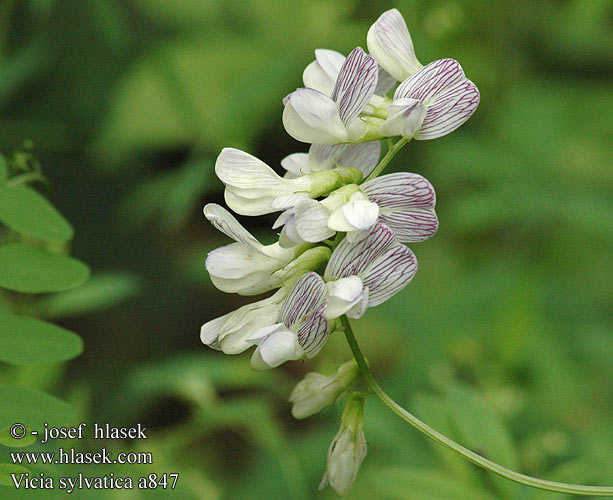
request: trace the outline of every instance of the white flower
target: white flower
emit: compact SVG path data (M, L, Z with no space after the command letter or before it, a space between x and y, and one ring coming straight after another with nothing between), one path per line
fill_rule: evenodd
M315 54L316 60L309 64L303 73L303 80L305 87L314 89L329 97L332 95L336 81L346 57L338 52L326 49L316 49ZM374 96L370 99L375 101L372 105L380 100L379 96L386 94L394 87L398 81L379 65L377 85L374 92Z
M287 294L287 290L281 289L269 298L243 306L236 310L206 323L201 328L201 341L206 345L214 349L222 351L226 354L238 354L253 346L252 342L245 341L261 328L277 323L283 299Z
M382 14L369 30L367 37L367 44L369 52L374 56L380 66L386 70L396 81L403 81L423 67L421 66L415 55L412 41L404 19L397 9L391 9Z
M354 142L367 139L368 126L359 116L374 94L378 77L378 67L374 58L366 53L358 46L348 56L341 68L330 96L312 88L301 88L288 95L284 101L285 107L283 115L283 122L287 132L296 139L303 142L321 144L334 144Z
M429 64L402 82L395 91L394 100L388 110L388 117L378 130L384 136L402 136L407 139L428 140L443 136L455 130L470 118L478 106L480 96L476 85L466 78L460 64L452 59L440 59Z
M244 295L256 295L273 289L281 285L283 281L289 277L291 269L286 269L299 254L305 251L304 247L283 248L277 243L270 245L262 245L257 239L241 226L237 220L224 208L215 204L207 204L204 208L204 213L208 220L219 230L237 242L215 249L209 253L205 264L212 281L217 288L228 293L238 293Z
M384 224L378 222L366 237L358 242L351 242L345 239L338 245L332 254L324 273L328 295L328 308L325 316L330 320L343 314L356 319L362 316L367 308L381 304L405 287L413 278L417 270L417 260L409 248L398 242L392 230Z
M275 201L294 197L298 194L313 198L326 194L348 182L361 181L362 175L356 168L346 167L338 167L334 169L315 169L305 175L291 177L280 177L274 170L257 158L243 151L232 148L224 148L217 159L215 167L216 174L226 187L224 194L226 202L231 209L242 215L254 216L271 213L278 210Z
M284 302L279 315L279 322L260 329L252 334L246 341L258 345L251 358L251 364L254 370L262 370L276 367L287 361L313 357L320 351L330 334L330 326L324 315L326 304L326 287L318 274L311 272L302 276L298 279Z
M327 468L319 487L320 491L329 483L338 495L344 496L352 486L367 452L367 447L364 432L364 396L358 392L354 392L348 398L342 415L340 428L333 440L328 451Z
M330 238L338 231L347 233L347 239L351 242L365 237L378 220L389 226L395 233L400 242L418 242L430 238L438 229L438 220L434 209L436 199L433 187L427 180L418 174L406 173L394 173L370 180L360 186L348 185L335 191L321 202L305 198L281 214L272 228L283 226L279 243L284 247L289 247L307 242L315 243Z
M319 373L311 372L306 375L303 380L298 383L292 392L289 399L293 403L292 412L293 416L297 419L302 419L312 415L318 412L324 408L333 404L344 394L346 390L356 382L359 376L359 371L355 360L350 360L339 367L337 371L331 376L325 376Z
M314 144L309 148L309 153L294 153L284 158L281 162L281 166L287 170L285 178L294 178L312 173L317 171L330 170L340 166L357 168L361 172L364 179L373 171L379 160L381 148L379 140L355 144L326 145Z

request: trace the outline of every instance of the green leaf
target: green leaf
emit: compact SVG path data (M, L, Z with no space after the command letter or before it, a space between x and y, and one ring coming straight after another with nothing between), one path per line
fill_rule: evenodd
M0 314L0 360L11 364L22 365L55 363L71 359L82 353L83 343L80 337L69 331L49 323L28 317L6 314Z
M393 500L496 500L494 496L475 487L466 485L451 476L446 472L415 468L394 466L370 472L368 476L369 482L373 484L378 497Z
M95 275L86 283L77 289L57 293L44 298L37 304L40 315L46 318L61 318L89 313L111 307L137 294L140 287L140 283L137 277L129 274L109 273Z
M9 447L18 448L22 447L26 447L36 442L36 436L28 433L21 439L16 439L11 436L10 431L10 425L0 432L0 444Z
M2 182L6 180L8 176L8 165L5 158L1 153L0 155L0 182Z
M14 483L10 475L12 473L19 475L29 473L30 471L24 467L12 464L0 464L0 485L10 486L14 487Z
M0 385L0 427L3 429L17 423L23 424L28 432L33 429L42 432L45 423L59 427L72 425L76 417L73 407L67 403L47 394L26 388Z
M89 268L81 262L68 256L53 253L37 248L30 247L17 243L11 243L0 247L0 287L15 291L27 293L42 293L66 290L83 284L89 277Z
M0 222L20 234L51 242L64 243L72 239L74 233L72 227L47 199L34 190L26 186L19 186L9 187L5 185L0 185Z

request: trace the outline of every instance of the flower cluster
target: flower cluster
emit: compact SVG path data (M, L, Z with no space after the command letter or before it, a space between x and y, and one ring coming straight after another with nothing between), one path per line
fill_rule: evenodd
M210 252L205 264L215 286L224 292L255 295L277 290L271 295L204 324L201 330L202 343L228 354L237 354L254 347L250 363L255 370L274 368L288 361L314 357L324 346L331 333L341 329L340 317L360 318L368 308L379 305L404 288L416 274L417 260L406 244L424 241L434 235L438 227L434 188L419 174L402 172L379 176L394 154L411 139L426 140L442 137L459 127L474 113L479 101L479 92L454 59L441 59L422 66L417 59L405 21L396 9L384 12L367 33L368 54L358 46L346 57L332 50L315 50L315 60L303 71L304 86L284 97L283 126L293 138L310 144L308 152L293 153L282 160L283 177L257 158L239 149L223 148L216 162L215 172L225 186L225 202L237 214L252 216L281 212L272 227L280 232L277 242L264 246L221 206L209 203L204 209L206 219L235 242ZM292 394L295 417L303 418L336 401L358 378L355 364L345 365L332 377L309 373ZM358 443L353 453L338 452L340 444L330 449L326 479L339 494L347 491L366 452L361 423L363 399L352 394L353 419L337 437L337 442ZM389 150L381 160L381 139L387 139Z

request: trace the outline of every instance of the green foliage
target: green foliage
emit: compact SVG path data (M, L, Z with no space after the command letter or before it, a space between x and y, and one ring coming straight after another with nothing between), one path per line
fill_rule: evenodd
M34 247L27 246L20 243L9 243L0 247L0 287L24 293L38 293L55 292L73 288L82 284L89 278L89 270L86 265L77 260L70 257Z
M81 354L83 347L83 342L76 334L52 324L31 318L15 315L0 314L0 360L11 364L22 365L55 363L71 359Z
M73 237L73 228L56 209L42 196L32 189L25 186L16 186L12 187L0 185L0 221L14 231L22 235L50 242L65 243Z
M30 471L24 467L12 464L0 464L0 485L13 486L13 482L10 474L16 474L29 473Z

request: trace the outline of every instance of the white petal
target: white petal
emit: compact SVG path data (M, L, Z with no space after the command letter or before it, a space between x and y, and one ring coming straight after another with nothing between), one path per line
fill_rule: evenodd
M378 72L378 67L374 58L366 53L360 47L356 47L349 55L341 68L331 97L337 103L341 120L348 125L357 117L366 105L374 93L377 84Z
M329 217L329 213L326 208L318 202L312 200L313 203L306 203L302 204L296 208L295 219L295 224L296 230L303 241L314 243L319 242L334 236L335 231L328 228L327 223Z
M323 94L312 89L304 88L297 90L291 94L283 113L283 122L287 132L296 139L303 142L325 144L334 144L348 141L348 135L344 124L340 117L338 108L335 102Z
M315 50L316 60L309 64L303 73L303 81L305 86L316 90L328 96L332 94L333 89L341 67L346 57L335 51L324 49Z
M294 207L303 201L310 200L310 198L304 193L297 193L293 194L279 196L274 198L271 203L271 207L277 210L286 210L290 209Z
M330 78L336 81L342 66L346 59L340 52L327 49L316 49L315 52L316 59L322 68Z
M300 277L294 285L283 304L280 315L281 320L290 328L304 319L308 315L317 309L324 299L326 292L326 286L322 278L316 272L309 272Z
M278 211L271 206L272 202L276 196L264 196L253 199L241 196L234 191L227 188L224 192L224 198L227 205L235 212L241 215L252 216L262 215Z
M379 66L379 70L378 81L377 86L375 90L375 94L379 96L383 96L392 90L398 82L393 76L386 71L383 67Z
M415 55L412 41L404 19L397 9L392 9L383 13L375 23L370 27L367 37L367 44L369 52L373 54L379 64L398 81L402 81L422 67Z
M289 172L297 176L305 175L311 173L312 169L309 162L309 154L305 153L294 153L289 155L281 160L281 166Z
M213 226L231 238L235 241L240 242L255 252L259 253L263 253L262 249L263 245L240 224L232 214L219 205L212 203L206 204L203 211L206 218L210 221Z
M411 138L415 131L419 129L423 122L427 111L423 105L418 100L409 98L402 98L394 101L388 109L389 115L383 124L379 128L379 132L386 137L405 136L405 129L409 130L414 129L411 136L406 138Z
M417 270L417 261L411 250L407 247L401 244L397 244L379 256L371 262L367 269L360 274L364 283L369 289L369 301L368 308L381 304L403 288L410 282L415 275Z
M280 234L279 243L284 248L291 248L306 242L300 235L297 231L294 213L291 216L285 224Z
M222 317L224 320L221 325L217 324L211 326L217 328L219 345L225 354L237 354L244 351L254 344L246 340L261 328L278 323L280 307L279 302L283 299L285 292L280 290L269 298L246 305ZM212 334L213 328L206 332L207 340ZM204 324L203 329L208 326Z
M328 297L326 311L326 319L331 320L340 317L355 306L363 297L363 284L361 279L356 276L351 276L326 283Z
M270 272L257 272L248 275L242 278L234 279L230 279L218 277L211 275L210 278L215 287L224 292L229 293L235 293L246 296L257 295L271 290L281 285L282 281L273 277Z
M442 59L431 62L416 73L402 82L397 89L394 95L394 100L404 98L409 98L416 99L422 102L426 105L429 105L429 101L446 90L465 80L464 73L459 63L452 59Z
M362 317L366 310L369 305L369 287L364 287L360 300L348 311L347 311L346 315L350 318L354 319L358 319Z
M353 195L351 200L341 208L346 219L350 223L353 228L361 231L363 230L370 229L376 223L379 213L379 208L377 204L371 201L360 199L354 199L355 195Z
M343 205L335 210L333 210L328 219L327 225L331 230L341 232L345 232L354 231L355 229L345 216L343 209Z
M330 326L325 316L326 304L324 301L313 311L309 314L299 328L297 334L299 342L307 357L312 358L322 349L330 334Z
M295 189L295 182L283 178L278 175L267 165L257 158L243 151L233 148L224 148L217 159L215 167L215 172L222 182L228 186L245 190L254 189L261 189L273 193L284 194L284 193Z
M365 179L369 175L378 163L381 151L381 146L380 141L371 141L357 144L349 144L341 153L338 157L337 162L339 165L344 166L358 168L362 173Z
M206 345L212 348L217 350L221 350L218 340L219 335L221 331L221 327L230 313L214 319L206 323L201 327L200 334L201 341Z
M304 356L304 352L300 346L296 334L286 329L273 333L263 340L261 342L256 349L251 360L251 365L254 370L263 370L276 367L287 361L300 359Z
M344 239L337 247L334 251L325 271L324 277L327 281L334 277L337 279L354 275L358 275L368 267L377 257L385 252L390 248L397 245L397 240L392 230L384 224L378 223L370 232L367 237L356 243L352 243Z
M256 331L246 339L247 341L257 345L265 338L273 333L288 329L283 323L276 323L274 324L265 326L261 328Z
M469 119L479 105L480 95L476 86L470 80L466 80L448 89L443 93L437 96L434 102L428 107L426 117L420 130L415 136L415 140L425 140L437 138L446 135L458 128Z
M209 253L205 262L205 266L207 270L211 275L228 279L233 279L242 278L250 274L257 272L266 271L271 272L281 267L281 263L276 259L255 251L241 243L234 243L213 250Z

